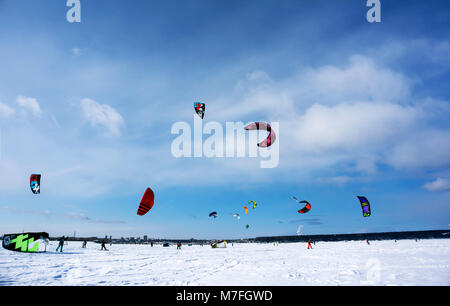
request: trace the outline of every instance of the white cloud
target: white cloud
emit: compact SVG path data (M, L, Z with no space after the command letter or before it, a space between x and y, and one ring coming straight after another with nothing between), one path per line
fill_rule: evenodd
M426 183L422 186L427 190L431 192L435 192L450 191L450 180L443 178L438 178L432 182Z
M343 175L341 176L336 176L332 177L322 178L317 179L318 182L321 183L333 184L335 185L342 186L351 181L352 179L352 178L348 176Z
M360 55L355 55L350 57L348 66L344 68L333 66L326 66L316 69L311 70L303 75L300 80L302 85L299 89L300 92L314 101L320 101L325 104L355 101L398 101L403 99L408 96L410 91L411 81L403 75L382 67L377 66L375 62L371 59Z
M271 81L270 77L269 76L265 71L261 70L256 70L246 75L246 78L251 81Z
M81 106L84 116L91 124L91 126L95 126L100 125L105 127L111 135L116 136L120 136L120 129L123 125L124 121L122 117L115 109L110 106L106 104L102 104L90 99L86 98L81 101Z
M8 117L15 114L16 111L12 108L5 104L1 102L0 103L0 116L4 117Z
M71 49L71 51L73 55L78 57L78 56L82 55L82 54L84 50L80 48L76 47L75 47Z
M439 169L450 165L450 131L439 131L428 128L428 129L419 130L411 129L409 134L406 130L402 137L398 137L398 143L390 150L387 158L387 162L396 168L412 168Z
M380 165L387 165L397 169L431 169L450 165L450 130L446 122L450 110L449 103L445 101L438 101L432 98L416 99L412 96L412 87L415 83L408 77L387 67L380 66L372 59L360 55L350 56L348 64L322 67L300 71L295 75L282 79L275 80L262 70L253 71L237 82L234 92L210 104L208 119L224 121L272 120L281 123L278 140L280 144L280 167L288 169L300 168L305 171L316 171L322 169L333 170L335 177L321 181L331 183L343 183L348 173L359 176L363 174L373 175L377 173ZM231 100L236 103L224 103Z
M434 64L437 64L444 69L450 65L450 42L447 40L432 40L425 38L419 38L421 39L407 40L396 40L389 43L380 45L381 46L373 51L377 56L379 58L385 59L389 62L396 61L400 58L404 59L407 58L421 58L422 62L430 62Z
M299 117L297 126L294 130L298 145L305 150L316 151L320 151L330 149L352 149L362 146L372 146L380 144L399 133L404 132L412 126L420 115L420 111L409 107L403 107L398 105L385 103L377 103L363 102L365 103L345 104L341 104L334 106L327 106L316 104L307 109L304 115Z
M42 112L38 101L34 98L30 97L18 96L16 100L19 106L20 106L26 110L30 111L33 115L37 117L41 117L42 116Z
M318 183L341 185L370 178L380 170L379 165L385 165L413 169L419 167L438 167L448 161L448 147L444 138L446 125L436 125L436 121L447 119L446 101L428 101L426 107L414 99L407 105L387 99L380 101L370 99L357 89L359 83L344 84L346 100L329 100L329 95L319 87L309 87L312 83L300 83L305 77L304 73L281 80L273 79L264 72L258 71L243 76L244 87L237 88L214 101L208 101L206 120L242 120L272 120L280 122L279 138L280 150L280 167L270 170L271 176L259 168L259 161L255 159L184 159L175 159L170 154L170 144L174 136L151 144L140 141L134 145L107 147L102 142L89 150L81 150L84 139L73 138L76 144L67 149L51 137L47 137L53 150L49 150L40 138L32 137L36 143L35 148L36 152L48 152L39 159L40 164L45 163L48 180L52 183L53 193L63 192L87 197L102 194L124 183L134 187L149 180L150 173L159 173L157 178L152 177L153 184L161 186L180 185L189 185L196 181L204 180L206 185L231 182L251 185L258 182L311 179ZM112 107L87 98L77 101L87 122L94 127L98 127L115 136L120 135L125 119ZM379 68L371 62L370 72L384 71L381 75L392 76L391 81L399 83L390 85L396 88L406 88L405 94L409 94L409 83L400 75ZM63 188L59 171L70 165L68 170L75 183ZM24 157L17 160L17 168L32 168ZM357 70L356 66L349 65L346 69L334 68L346 75L346 70ZM306 75L323 73L323 67L312 71L307 71ZM170 126L161 126L162 132L170 132ZM192 109L186 107L186 114L193 118ZM385 82L375 82L375 92ZM297 94L308 90L311 94L307 97ZM29 131L24 132L22 139L29 138ZM15 154L11 143L9 157ZM176 114L183 107L173 107ZM171 113L171 118L185 118ZM15 180L19 187L23 179ZM403 94L395 94L398 99ZM17 169L9 169L13 174ZM320 179L313 180L317 174Z

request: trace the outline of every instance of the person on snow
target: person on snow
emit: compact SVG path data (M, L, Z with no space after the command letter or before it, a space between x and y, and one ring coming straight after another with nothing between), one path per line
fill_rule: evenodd
M87 241L86 240L84 241L83 242L82 248L86 248L87 244Z
M182 243L178 242L177 246L178 247L176 248L181 250L181 244Z
M366 243L369 245L370 245L369 241L367 240L369 239L366 239Z
M311 243L312 239L309 239L308 241L308 245L307 249L312 249L312 247Z
M63 253L64 240L64 236L62 236L59 241L58 248L57 246L56 251L57 253L59 249L61 253L62 251Z
M108 251L106 248L105 243L106 245L106 240L103 240L102 243L101 250L105 250Z

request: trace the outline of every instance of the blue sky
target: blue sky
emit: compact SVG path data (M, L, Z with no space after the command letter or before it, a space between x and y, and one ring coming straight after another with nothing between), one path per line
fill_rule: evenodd
M52 235L144 236L165 238L238 238L271 235L295 235L299 226L304 234L342 233L407 230L446 229L450 222L450 95L448 88L450 60L449 1L381 1L381 23L367 23L365 1L137 1L82 1L81 23L66 22L66 1L44 1L0 0L0 232L47 231ZM280 152L278 168L259 168L259 158L176 158L171 154L172 124L181 121L194 124L193 101L206 102L205 122L280 122L277 137ZM136 215L138 203L147 186L155 190L156 202L150 213L142 217ZM42 173L41 195L36 196L29 191L30 173ZM364 219L356 195L365 195L371 203L373 215ZM251 199L260 205L239 220L231 216ZM308 200L313 206L308 214L298 215L299 206L290 196ZM218 219L207 218L211 211L218 211Z

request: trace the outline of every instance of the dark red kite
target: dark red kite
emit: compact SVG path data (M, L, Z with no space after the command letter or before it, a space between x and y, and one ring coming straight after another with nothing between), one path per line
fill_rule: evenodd
M145 215L153 206L154 204L154 195L153 191L149 188L147 188L142 198L138 209L137 214L141 216Z

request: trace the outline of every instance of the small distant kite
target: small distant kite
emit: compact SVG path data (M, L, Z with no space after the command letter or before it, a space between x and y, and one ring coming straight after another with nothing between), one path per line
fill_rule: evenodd
M253 203L252 206L253 210L254 209L257 207L257 202L256 202L252 200L248 202L248 204Z
M361 204L362 212L364 217L367 217L371 215L371 211L369 202L366 197L362 196L357 196Z
M300 201L294 196L293 196L289 198L293 199L299 203L302 203L307 204L301 209L297 211L302 214L308 212L311 208L311 206L309 202L305 201Z
M256 122L248 125L243 129L248 130L265 130L269 132L269 134L267 138L261 142L257 144L260 147L269 147L275 142L276 138L276 136L271 127L268 123L260 122Z
M30 179L30 183L31 191L35 194L39 194L40 192L40 186L41 174L31 174Z
M248 223L245 227L247 230L249 227Z
M245 206L241 207L245 210L245 214L249 213L248 212L248 208Z
M198 102L194 102L194 107L195 111L200 118L202 119L204 118L205 110L205 104L203 103Z
M154 195L153 191L149 188L147 188L141 200L140 204L138 208L137 214L141 216L145 215L153 206L154 204Z
M215 212L211 212L209 215L209 217L212 217L217 218L218 215L217 212L213 211Z
M240 219L240 215L237 213L233 214L233 216L237 218L239 220Z
M307 212L310 211L311 207L311 205L306 201L301 201L298 203L304 203L306 204L305 207L304 207L301 209L297 211L302 214Z

